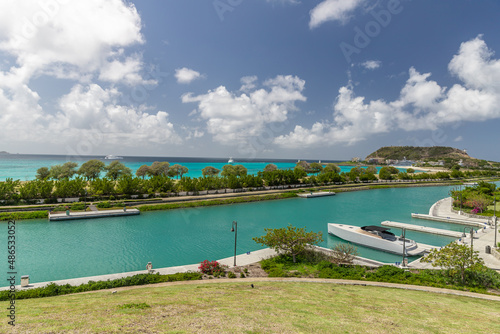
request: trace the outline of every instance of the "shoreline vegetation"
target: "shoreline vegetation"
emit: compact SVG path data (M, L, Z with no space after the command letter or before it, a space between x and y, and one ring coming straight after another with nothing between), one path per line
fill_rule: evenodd
M51 169L44 168L49 171L37 180L21 182L10 179L0 183L0 221L11 220L38 219L47 217L48 212L81 211L88 211L88 204L93 203L101 210L135 207L142 211L164 210L252 202L297 197L297 193L314 191L331 190L338 192L387 188L450 185L459 185L467 181L494 180L499 178L500 173L492 170L472 170L461 171L456 168L449 172L437 171L433 173L416 173L410 168L403 172L392 166L384 166L378 171L373 165L366 168L358 166L352 168L349 173L339 173L341 168L331 163L324 165L299 161L295 169L279 170L272 164L267 165L265 169L256 175L248 175L245 167L241 165L225 165L222 172L209 166L204 169L204 176L197 178L183 177L180 173L175 180L170 176L168 162L155 163L151 166L144 165L140 173L139 169L135 178L127 171L103 178L99 178L100 169L95 170L93 176L86 173L86 180L80 176L72 178L75 174L75 163L54 168L65 176L51 179ZM116 161L113 165L118 170L123 170ZM180 166L174 170L183 170Z
M294 198L298 197L298 193L321 191L334 191L338 193L356 191L392 188L424 187L461 185L462 181L451 180L445 181L442 180L438 181L403 182L371 183L358 183L321 186L310 186L306 188L298 189L286 189L242 192L213 195L194 195L183 198L182 196L163 198L109 201L94 202L100 211L105 210L121 209L125 206L138 209L142 212L166 210L225 205ZM76 212L88 211L89 200L88 202L60 203L57 205L35 205L13 206L3 209L0 205L0 221L16 220L39 219L47 218L49 212L63 212L67 209Z
M453 165L449 171L440 171L415 173L413 167L402 171L392 166L384 166L379 169L372 165L365 167L355 166L348 172L342 172L336 164L298 161L294 169L281 170L271 163L255 175L249 175L243 165L226 164L221 170L208 166L203 169L203 176L196 178L182 176L188 172L186 167L177 164L172 166L167 162L155 162L150 166L142 165L133 177L130 169L117 160L107 166L100 160L89 160L76 169L79 165L73 162L37 169L37 180L24 181L9 179L0 183L0 220L38 219L47 217L48 212L87 211L91 202L100 210L119 209L126 207L135 207L142 211L165 210L203 206L220 205L297 197L298 192L329 190L337 192L395 187L406 187L434 185L459 185L466 181L477 181L487 179L499 179L500 172L493 170L461 170L461 166ZM102 172L106 172L105 178L100 177Z

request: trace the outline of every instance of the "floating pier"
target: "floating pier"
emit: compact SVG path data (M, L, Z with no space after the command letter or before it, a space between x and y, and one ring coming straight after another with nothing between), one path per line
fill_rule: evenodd
M309 193L299 193L298 196L304 198L312 198L317 197L330 196L335 195L335 192L311 192Z
M107 210L99 211L77 212L71 212L69 211L65 213L53 213L55 214L49 212L49 221L75 220L76 219L89 219L98 218L113 217L122 216L139 215L140 211L137 209L129 209L125 210Z
M461 238L463 234L462 232L453 231L435 228L428 227L417 225L402 223L390 221L385 221L380 224L386 226L398 228L420 232L434 234L438 235L451 237L456 238Z
M485 222L474 221L466 219L454 218L447 217L433 216L425 214L412 213L411 215L413 219L414 218L428 220L456 224L483 228L483 227L487 226L487 223Z

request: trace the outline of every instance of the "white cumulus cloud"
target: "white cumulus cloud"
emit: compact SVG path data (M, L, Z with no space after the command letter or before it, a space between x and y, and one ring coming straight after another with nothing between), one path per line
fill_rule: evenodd
M59 149L66 144L74 148L81 142L95 137L92 149L81 154L93 154L102 147L124 145L139 147L151 144L181 143L165 111L154 111L144 105L137 107L120 105L121 92L115 86L116 82L131 85L155 85L156 81L142 79L143 63L140 53L127 54L127 48L145 43L141 32L141 19L134 5L123 0L96 0L78 1L56 0L50 1L24 0L20 1L4 1L0 13L0 52L13 59L11 67L0 70L0 121L4 129L0 135L1 142L12 142L14 137L16 145L27 147L50 145ZM51 98L59 102L44 101L31 86L32 79L46 76L67 79L72 87L69 93Z
M141 20L134 6L119 0L102 1L98 0L76 1L50 1L24 0L3 2L0 17L0 50L14 56L23 76L24 81L28 81L33 75L40 74L67 76L72 79L76 77L75 72L82 75L105 69L104 77L109 76L109 63L115 64L114 79L118 78L116 64L124 47L145 42L141 33ZM130 70L131 64L136 74L140 69L141 64L133 64L129 58L124 65L130 77Z
M168 113L161 111L154 113L149 113L146 107L134 108L130 106L123 106L117 104L120 93L115 89L105 89L95 84L85 86L78 84L73 87L70 93L62 97L59 104L61 110L57 117L55 126L71 131L71 136L76 137L79 133L81 141L87 132L98 131L102 137L102 142L108 145L123 145L135 147L152 143L161 144L181 142L180 138L174 130L173 124L168 121Z
M328 21L337 21L343 24L347 22L351 18L352 12L364 2L364 0L325 0L310 10L310 18L309 27L313 29Z
M228 91L226 87L221 86L202 95L185 94L182 98L183 103L197 103L199 117L206 122L207 132L212 135L215 141L225 144L232 145L239 144L261 134L266 124L283 122L287 120L290 111L296 110L295 102L307 100L302 93L305 85L305 81L295 76L284 76L280 75L272 79L266 80L263 84L267 89L262 88L256 89L256 77L251 80L244 79L243 84L250 82L255 86L242 93Z
M365 68L365 69L372 70L378 69L382 64L381 61L373 60L369 60L362 63L361 62L361 66Z
M366 102L364 97L355 95L352 85L340 88L334 108L332 121L318 122L309 129L297 125L291 133L277 137L274 142L283 147L306 147L344 143L351 144L368 138L372 135L397 130L433 130L453 123L483 121L500 118L500 91L498 83L500 79L500 60L492 59L493 53L479 35L478 38L462 43L458 52L449 63L449 71L463 82L463 84L455 84L451 88L441 87L437 82L430 80L431 73L422 74L410 67L408 80L400 92L399 98L389 102L382 99Z
M175 76L177 80L178 83L183 84L188 84L197 79L201 78L202 76L200 73L194 70L184 67L183 68L177 69L176 70Z
M245 76L240 79L240 81L242 84L240 91L247 92L253 90L256 86L256 85L258 78L257 76Z

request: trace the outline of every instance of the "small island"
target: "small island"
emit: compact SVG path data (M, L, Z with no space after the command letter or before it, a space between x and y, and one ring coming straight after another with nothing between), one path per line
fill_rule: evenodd
M425 167L441 167L450 168L456 165L467 168L475 168L488 169L500 167L500 163L492 161L488 161L474 158L468 155L467 151L451 147L440 146L426 147L402 146L389 146L380 148L376 151L368 155L364 160L368 163L395 165L409 165Z

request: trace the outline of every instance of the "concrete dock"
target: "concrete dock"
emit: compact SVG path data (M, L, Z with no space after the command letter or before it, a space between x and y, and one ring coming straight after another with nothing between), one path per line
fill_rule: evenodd
M457 238L461 238L463 234L462 232L453 231L423 226L396 222L390 221L385 221L380 224L383 226L393 227L403 229L426 233Z
M78 212L58 213L53 214L49 212L49 216L48 217L50 221L74 220L77 219L91 219L96 218L115 217L120 216L139 215L140 211L137 209L129 209L125 210L106 210L98 211Z
M411 214L412 218L427 220L456 224L475 227L483 228L488 225L486 220L483 222L476 220L466 219L454 217L446 216L447 217L437 216L432 216L427 214L423 214L413 213Z
M462 244L473 245L474 251L478 251L486 266L500 272L500 260L493 255L486 252L487 245L492 248L494 246L495 234L494 227L488 226L486 229L482 228L474 234L473 240L471 241L469 229L464 227L466 234L466 238L461 238L461 241L456 241ZM464 217L451 211L451 197L448 197L439 201L433 205L430 211L430 216L436 217L440 217L446 220L464 220ZM409 268L430 268L428 269L435 268L429 263L422 263L419 258L418 260L414 261L409 264ZM482 220L475 218L468 218L465 220L481 224L477 226L483 226L486 220ZM497 242L500 242L500 234L497 234Z

